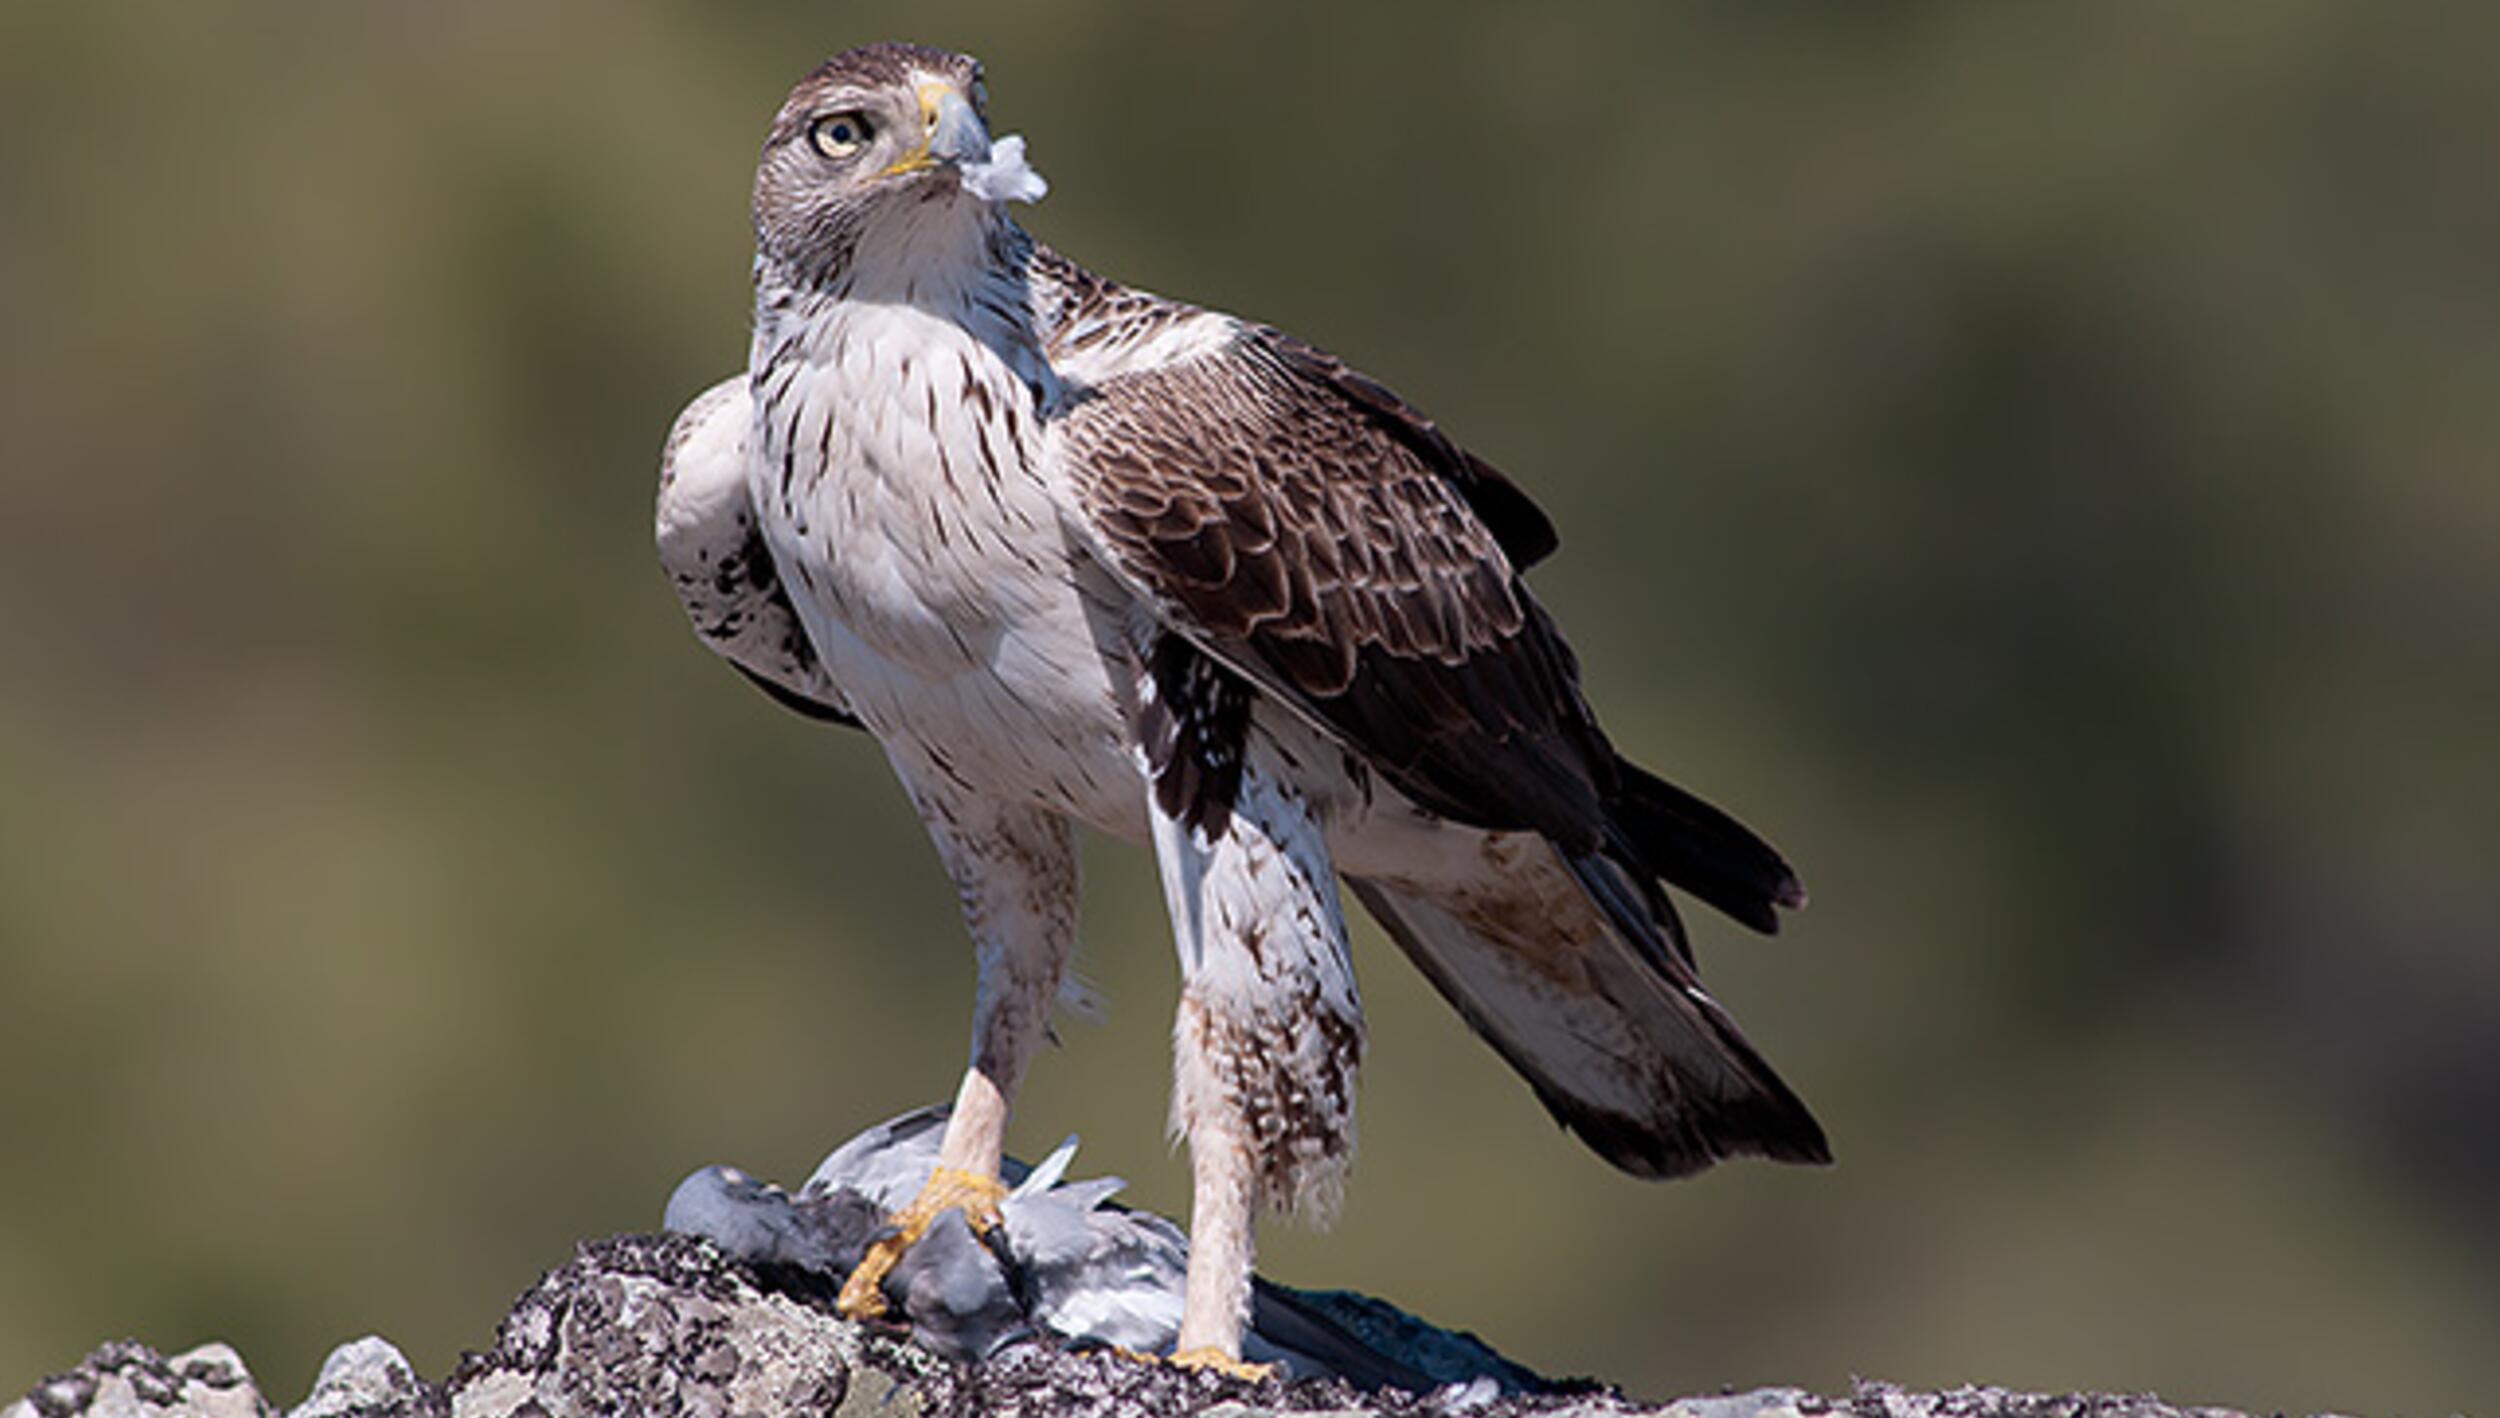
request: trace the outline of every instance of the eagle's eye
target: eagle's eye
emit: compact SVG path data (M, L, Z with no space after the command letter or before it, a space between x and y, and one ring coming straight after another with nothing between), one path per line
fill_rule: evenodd
M850 157L866 146L872 135L871 125L864 114L854 111L846 111L818 117L810 127L811 139L817 149L828 158L839 159Z

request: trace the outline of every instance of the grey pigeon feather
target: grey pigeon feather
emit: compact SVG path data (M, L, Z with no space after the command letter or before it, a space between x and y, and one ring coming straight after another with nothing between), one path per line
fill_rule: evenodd
M961 1212L944 1212L887 1277L885 1290L922 1344L957 1360L982 1359L1020 1338L1042 1336L1063 1344L1116 1346L1141 1353L1169 1353L1182 1318L1188 1239L1171 1220L1112 1202L1124 1184L1117 1176L1067 1182L1078 1140L1071 1136L1034 1168L1007 1158L1000 1226L988 1237L975 1235ZM707 1238L732 1257L760 1266L794 1268L822 1284L838 1285L887 1225L884 1218L916 1197L935 1166L948 1108L923 1108L868 1128L830 1152L795 1195L729 1166L707 1166L681 1182L665 1211L666 1229ZM1306 1293L1258 1280L1242 1354L1252 1362L1281 1364L1293 1378L1336 1376L1365 1389L1394 1387L1416 1392L1483 1377L1513 1391L1544 1391L1544 1381L1465 1336L1448 1335L1375 1300L1346 1311L1347 1298ZM1355 1332L1373 1333L1374 1313L1367 1305L1410 1326L1381 1348Z
M1031 1332L1033 1328L1000 1261L974 1232L961 1211L942 1212L893 1272L888 1286L900 1291L901 1310L910 1317L916 1337L937 1351L964 1362L985 1358L1011 1340Z

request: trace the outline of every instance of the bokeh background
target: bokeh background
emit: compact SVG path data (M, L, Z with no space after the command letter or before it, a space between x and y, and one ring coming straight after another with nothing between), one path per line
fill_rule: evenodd
M2097 1386L2270 1408L2429 1413L2500 1407L2500 194L2500 9L2327 0L1892 5L1073 5L7 0L0 37L0 1394L127 1332L169 1349L226 1338L290 1401L333 1342L380 1330L437 1374L578 1238L650 1226L680 1176L715 1159L792 1181L853 1128L952 1088L971 976L950 893L871 745L779 712L690 639L647 547L657 445L683 399L743 361L751 153L788 82L837 47L905 35L982 54L1001 131L1025 131L1055 191L1028 224L1101 270L1296 329L1392 382L1542 497L1567 548L1535 581L1573 633L1618 740L1768 830L1803 866L1815 903L1775 942L1704 924L1709 975L1829 1125L1842 1164L1813 1173L1742 1164L1666 1190L1619 1178L1567 1139L1368 927L1357 945L1375 1025L1356 1186L1335 1232L1271 1231L1269 1274L1383 1293L1553 1371L1602 1373L1654 1397L1733 1383ZM1085 960L1114 1009L1041 1067L1013 1138L1031 1156L1070 1131L1147 1206L1183 1209L1186 1178L1161 1137L1174 967L1144 858L1093 851Z

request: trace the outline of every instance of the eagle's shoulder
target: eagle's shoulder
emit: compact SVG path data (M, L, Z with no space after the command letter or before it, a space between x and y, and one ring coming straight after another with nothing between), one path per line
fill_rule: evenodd
M1555 547L1553 527L1525 494L1397 395L1325 351L1281 331L1129 290L1052 255L1036 255L1035 291L1053 361L1071 396L1054 421L1055 466L1079 531L1103 563L1130 582L1170 628L1333 733L1427 808L1486 827L1533 827L1577 849L1597 841L1612 757L1579 694L1572 656L1518 574Z
M1560 540L1550 520L1526 493L1496 468L1461 446L1397 393L1326 350L1279 329L1120 284L1036 242L1026 262L1037 330L1046 357L1079 408L1089 404L1081 423L1125 423L1140 412L1204 433L1267 440L1309 435L1338 448L1345 472L1421 472L1457 494L1468 514L1481 521L1513 568L1523 570L1552 554Z
M1037 242L1026 265L1036 326L1045 356L1058 378L1084 397L1123 377L1147 374L1221 352L1237 341L1245 325L1238 319L1121 284L1100 275Z

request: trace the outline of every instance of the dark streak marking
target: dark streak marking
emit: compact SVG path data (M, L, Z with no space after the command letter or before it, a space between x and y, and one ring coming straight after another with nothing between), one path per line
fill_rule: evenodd
M1144 692L1140 697L1137 730L1144 749L1158 807L1166 815L1211 841L1225 830L1240 787L1251 708L1251 691L1245 683L1174 633L1160 633L1146 654Z

